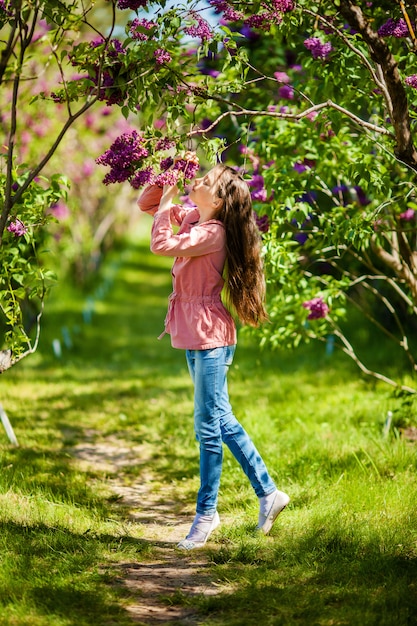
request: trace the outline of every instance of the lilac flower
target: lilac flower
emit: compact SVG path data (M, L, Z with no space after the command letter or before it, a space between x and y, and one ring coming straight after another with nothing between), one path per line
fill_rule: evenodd
M320 319L326 317L329 311L328 305L326 304L321 296L312 299L308 301L303 302L302 306L310 311L310 312L307 318L309 320Z
M410 209L408 209L402 213L401 213L399 217L405 221L410 221L414 220L415 216L415 212L414 210L409 208Z
M308 169L310 169L303 163L298 161L294 164L293 169L298 173L302 173Z
M410 86L417 89L417 74L412 74L414 75L407 76L405 79L405 83Z
M172 59L171 55L165 50L161 48L158 48L158 49L154 51L154 56L158 65L162 65L166 63L169 63Z
M266 201L267 197L267 192L264 185L264 180L263 176L259 174L255 174L249 182L249 187L253 189L251 192L251 196L253 200L262 202Z
M289 85L284 85L279 88L278 93L279 97L285 99L289 100L293 100L294 98L294 89Z
M260 217L256 211L253 212L255 220L255 221L259 231L262 233L265 233L269 231L269 220L268 215L265 214L261 216Z
M149 39L149 34L152 30L152 29L156 27L156 23L150 21L146 19L142 19L136 18L131 23L129 27L129 34L134 40L145 41ZM140 28L145 29L149 33L145 33L137 29Z
M409 32L407 24L403 18L401 18L398 20L394 20L393 18L389 18L387 22L380 26L377 32L380 37L385 37L392 36L397 38L401 38L409 36Z
M243 14L235 10L234 7L227 2L223 0L209 0L209 4L214 8L216 13L223 13L223 19L227 22L237 22L243 19Z
M172 157L168 157L166 158L161 160L160 163L160 168L162 171L166 171L167 170L173 165L174 161Z
M287 73L283 71L278 71L274 73L274 76L278 82L285 84L287 84L291 82L291 80Z
M70 211L68 207L64 202L60 201L57 203L52 204L49 210L49 213L53 215L57 220L63 220L70 216Z
M197 66L201 74L210 76L216 79L218 75L219 77L220 71L212 68L205 67L200 64L197 65Z
M272 0L272 3L276 11L279 11L283 13L291 11L294 9L294 4L293 0Z
M174 186L177 184L179 176L179 171L167 170L169 171L163 172L155 177L154 185L155 184L161 187L165 185Z
M135 189L138 189L146 184L154 184L155 180L155 174L152 167L148 167L137 171L130 181L130 185Z
M188 180L194 178L199 168L199 163L188 159L180 159L175 162L173 169L179 172L183 173L185 179Z
M198 13L194 11L190 11L189 15L196 23L190 26L184 27L184 32L191 37L199 37L203 42L210 41L213 37L213 33L207 21L202 18Z
M305 47L311 52L314 59L326 59L332 50L332 45L328 42L322 43L320 39L316 37L305 39L304 43Z
M14 222L10 222L9 227L8 225L7 230L15 235L15 237L20 237L24 235L28 232L27 228L20 219L16 218Z
M363 190L360 186L354 186L354 191L355 189L357 199L360 205L363 206L370 204L371 200L368 198Z
M114 38L115 39L111 39L108 45L107 49L107 53L109 57L113 57L114 58L118 56L120 54L126 54L126 50L124 48L122 43L118 39Z
M315 161L310 159L305 158L303 161L298 161L293 165L294 170L298 173L302 173L307 170L313 168L315 165Z
M175 146L175 141L170 139L166 137L163 137L156 142L155 149L156 151L160 151L167 150Z
M244 23L249 26L253 28L257 28L266 31L270 30L271 23L281 21L281 17L269 12L264 12L262 13L254 14L247 18Z
M106 152L96 159L97 164L110 166L111 170L105 177L103 183L108 184L126 181L132 176L138 164L144 158L148 156L148 151L143 145L143 140L135 130L130 133L128 132L123 134L114 141L110 148Z
M120 10L129 9L135 11L136 11L141 7L145 7L147 4L147 0L118 0L117 2L117 6Z

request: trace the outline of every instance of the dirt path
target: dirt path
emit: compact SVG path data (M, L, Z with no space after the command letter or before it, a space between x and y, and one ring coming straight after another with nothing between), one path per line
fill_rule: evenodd
M74 457L87 468L91 467L112 473L108 482L112 490L119 498L118 502L128 510L129 519L144 525L145 530L143 538L153 546L155 557L152 561L123 563L121 567L123 574L122 584L126 586L137 601L129 605L128 610L132 617L132 624L153 625L171 624L195 626L199 623L198 616L194 610L186 606L186 598L195 595L213 595L221 592L220 587L211 581L207 573L208 564L202 552L185 553L176 549L176 545L188 532L193 514L180 516L175 511L177 504L173 499L167 486L155 492L152 488L153 478L148 464L149 452L143 446L130 446L124 442L113 439L105 442L80 444L73 449ZM145 467L140 483L130 487L125 484L123 469L133 463L137 463L139 458Z

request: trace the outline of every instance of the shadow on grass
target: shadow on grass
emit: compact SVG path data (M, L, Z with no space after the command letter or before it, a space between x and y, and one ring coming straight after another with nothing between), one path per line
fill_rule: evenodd
M42 524L31 526L4 521L0 526L2 567L0 577L7 592L0 592L0 609L1 623L6 625L18 604L22 613L20 622L16 617L9 622L23 624L36 623L43 616L47 617L49 623L59 622L91 626L114 624L126 625L131 623L128 613L121 605L127 592L117 586L109 584L114 576L114 565L108 563L107 553L113 549L120 551L122 542L126 545L130 553L136 551L139 556L150 548L145 542L129 537L116 537L109 535L78 535L62 528L55 528Z
M229 542L217 551L211 551L210 556L220 579L228 582L232 591L221 595L200 599L202 611L211 616L204 624L227 624L231 626L266 624L281 626L305 624L359 624L363 626L373 626L412 625L417 623L417 561L404 555L386 554L377 541L362 542L352 535L348 536L334 524L331 532L323 528L322 537L308 529L304 539L277 538L272 546L272 539L267 539L262 547L249 539L231 546ZM245 607L245 617L242 617L242 607Z

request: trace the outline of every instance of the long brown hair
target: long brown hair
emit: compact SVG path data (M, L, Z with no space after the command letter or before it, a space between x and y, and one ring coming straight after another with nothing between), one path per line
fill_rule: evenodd
M257 326L268 319L264 304L265 298L265 282L261 252L261 237L254 218L251 195L247 183L233 168L219 164L216 168L216 178L217 194L224 202L215 218L223 222L226 233L226 298L243 324Z

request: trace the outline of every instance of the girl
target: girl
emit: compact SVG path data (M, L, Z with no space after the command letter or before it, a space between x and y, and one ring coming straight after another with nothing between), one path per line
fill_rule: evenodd
M261 257L260 236L254 220L250 192L247 184L232 168L218 164L203 177L195 180L190 192L190 198L198 208L190 210L172 203L179 190L176 186L149 186L142 193L138 201L140 209L154 215L151 237L151 250L154 254L176 257L172 269L173 287L165 323L165 332L170 334L173 348L185 349L188 367L194 384L194 422L196 435L200 448L200 486L197 497L196 514L189 533L177 546L182 549L190 550L204 546L211 533L220 523L217 506L223 455L222 441L227 445L247 476L260 502L258 529L267 534L276 518L289 502L288 495L278 490L255 446L232 412L227 389L227 372L232 362L236 344L236 329L232 316L222 303L221 294L224 283L223 275L226 268L226 299L242 323L256 326L267 319L264 303L265 286ZM176 235L173 231L172 224L180 226Z

